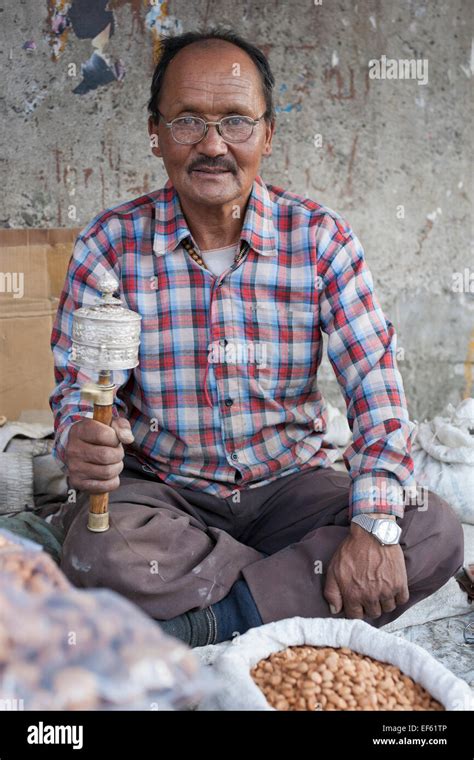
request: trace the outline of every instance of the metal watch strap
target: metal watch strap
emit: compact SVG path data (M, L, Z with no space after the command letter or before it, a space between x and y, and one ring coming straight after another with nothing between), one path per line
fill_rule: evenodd
M370 517L365 514L359 514L352 518L352 522L354 522L367 531L367 532L372 533L373 528L375 523L375 519Z

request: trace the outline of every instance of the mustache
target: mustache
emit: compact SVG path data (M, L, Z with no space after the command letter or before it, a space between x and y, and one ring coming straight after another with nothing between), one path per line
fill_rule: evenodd
M188 170L189 173L196 170L205 169L213 169L232 172L234 175L236 171L234 164L224 160L217 158L209 157L205 159L203 158L197 159L189 165Z

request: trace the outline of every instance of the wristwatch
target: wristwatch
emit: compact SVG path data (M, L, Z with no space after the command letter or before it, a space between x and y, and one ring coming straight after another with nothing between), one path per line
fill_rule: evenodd
M374 519L365 514L359 514L352 518L352 521L374 536L383 545L393 545L399 543L401 532L401 528L394 520L386 519Z

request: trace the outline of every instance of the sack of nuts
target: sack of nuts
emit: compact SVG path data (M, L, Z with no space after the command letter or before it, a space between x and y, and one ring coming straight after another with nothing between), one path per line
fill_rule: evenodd
M36 593L47 593L59 589L65 590L72 587L67 579L49 555L42 551L40 545L32 541L16 536L8 530L0 529L0 578L5 586L18 588Z
M203 671L193 651L176 639L165 635L159 626L137 607L116 593L105 589L79 590L73 587L50 558L30 542L25 542L5 533L0 536L0 709L12 700L20 700L24 710L177 710L192 707L214 688L212 675Z
M195 649L202 662L219 680L219 689L201 701L198 710L270 710L293 711L359 710L474 710L474 701L468 684L449 671L422 648L402 638L384 632L360 620L309 618L291 618L255 628L229 642L217 646Z

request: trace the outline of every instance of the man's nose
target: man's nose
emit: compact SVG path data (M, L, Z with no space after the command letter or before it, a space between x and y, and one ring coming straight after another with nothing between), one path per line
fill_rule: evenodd
M228 151L227 144L219 134L217 129L217 125L209 125L205 137L200 142L195 145L198 152L209 156L213 156L225 154Z

